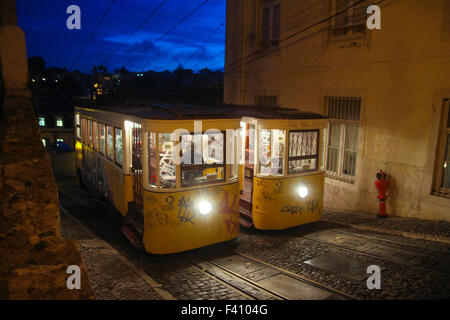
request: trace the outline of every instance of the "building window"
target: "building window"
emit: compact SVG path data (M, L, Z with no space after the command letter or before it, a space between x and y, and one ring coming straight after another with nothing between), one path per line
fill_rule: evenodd
M443 110L440 128L438 146L436 162L435 179L435 183L433 193L441 196L450 197L450 129L450 116L449 99L444 102L444 108Z
M39 117L38 120L39 126L44 127L45 127L45 118L43 117Z
M99 130L100 142L99 151L103 154L105 155L106 154L105 149L106 151L105 144L105 125L101 123L99 125Z
M62 127L64 126L63 119L62 117L57 117L56 120L56 126L58 127Z
M294 174L318 170L319 144L319 130L301 130L299 131L290 131L289 138L288 172L290 174Z
M225 181L225 162L224 133L220 132L210 133L190 135L181 135L181 184L184 187L208 183L215 183Z
M326 173L330 176L340 177L346 179L353 180L356 174L356 167L358 150L359 128L360 124L361 102L361 97L325 97L328 110L329 121L327 150L326 163Z
M44 147L47 147L47 139L43 138L42 141Z
M107 135L106 154L109 159L112 160L114 159L114 146L113 131L113 127L109 126L107 126Z
M257 106L261 106L274 107L278 106L277 96L276 95L272 96L266 95L255 95L255 105Z
M330 32L330 39L348 38L357 38L365 36L366 29L366 21L367 17L366 10L372 1L366 0L359 3L359 0L331 0L332 4L332 15L336 15L332 20Z
M81 119L80 114L77 113L75 116L76 135L77 138L80 139L81 139Z
M122 135L122 130L118 128L116 128L114 129L115 137L115 161L118 165L122 166L123 162L123 154Z
M280 37L280 31L281 9L280 0L262 0L262 14L261 27L262 41L264 46L278 44Z

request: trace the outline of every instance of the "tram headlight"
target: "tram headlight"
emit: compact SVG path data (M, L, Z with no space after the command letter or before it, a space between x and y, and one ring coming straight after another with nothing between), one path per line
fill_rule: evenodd
M303 186L302 186L298 188L297 193L300 198L302 198L302 199L307 197L309 193L309 189L307 187Z
M203 215L207 215L211 212L212 208L212 206L210 202L208 201L203 200L202 202L201 200L198 206L199 212Z

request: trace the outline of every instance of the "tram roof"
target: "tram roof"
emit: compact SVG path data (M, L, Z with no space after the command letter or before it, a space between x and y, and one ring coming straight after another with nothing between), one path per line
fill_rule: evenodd
M185 105L178 105L158 103L138 103L125 106L90 106L87 108L131 115L137 117L146 119L169 120L210 119L232 119L246 117L250 117L262 119L325 119L326 117L320 114L302 111L296 109L277 107L238 105L233 104L209 106Z

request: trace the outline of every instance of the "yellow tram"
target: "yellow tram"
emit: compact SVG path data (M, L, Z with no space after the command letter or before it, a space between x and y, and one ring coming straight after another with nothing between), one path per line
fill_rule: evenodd
M321 167L323 134L327 124L327 118L318 114L283 108L266 108L246 107L241 122L243 133L242 149L243 155L241 159L242 166L241 177L240 220L245 227L253 224L255 228L263 230L280 230L320 220L323 206L324 171Z
M238 149L240 126L240 116L222 111L221 107L207 109L190 106L172 106L160 104L149 104L133 107L109 107L103 110L75 107L77 170L81 183L93 193L107 200L127 219L122 230L135 247L143 244L147 252L158 254L168 254L192 249L236 238L239 233L239 174Z
M239 223L248 226L252 224L258 229L283 229L319 220L322 208L324 175L320 168L320 142L327 120L319 115L291 109L229 105L212 107L178 106L152 103L123 107L104 107L100 109L76 107L75 112L77 173L81 184L96 196L112 204L125 220L122 231L135 246L143 246L147 252L158 254L175 253L233 239L239 235Z

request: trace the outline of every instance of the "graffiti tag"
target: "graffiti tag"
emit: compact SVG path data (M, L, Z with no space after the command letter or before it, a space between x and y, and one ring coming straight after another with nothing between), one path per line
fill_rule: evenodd
M178 209L179 207L178 216L179 220L183 223L187 223L189 222L194 225L193 219L195 218L195 213L193 210L193 202L190 196L186 198L183 196L178 202Z

